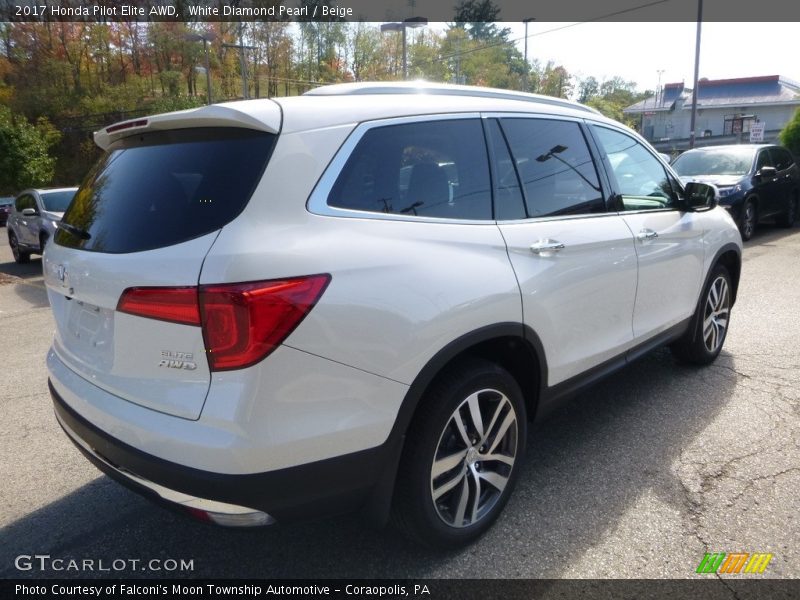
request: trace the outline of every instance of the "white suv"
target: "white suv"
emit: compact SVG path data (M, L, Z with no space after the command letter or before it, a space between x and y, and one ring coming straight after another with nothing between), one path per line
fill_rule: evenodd
M733 220L716 204L714 187L695 183L684 186L659 156L635 133L591 109L568 101L503 91L443 85L351 84L320 88L303 96L231 103L123 122L95 134L106 154L86 178L44 254L45 281L58 328L47 361L56 414L66 433L100 469L130 487L218 524L247 526L362 507L380 522L392 514L409 535L435 546L453 546L472 540L489 527L508 499L520 469L529 421L540 418L565 397L660 345L671 344L678 358L701 365L715 360L724 341L740 274L741 239Z

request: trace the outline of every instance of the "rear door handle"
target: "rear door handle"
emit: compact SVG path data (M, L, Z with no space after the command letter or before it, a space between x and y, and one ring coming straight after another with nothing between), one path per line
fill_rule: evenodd
M638 233L636 234L636 238L642 242L654 239L658 237L658 233L656 231L649 229L643 229Z
M564 244L556 240L546 239L537 242L530 246L530 250L535 254L553 254L565 248Z

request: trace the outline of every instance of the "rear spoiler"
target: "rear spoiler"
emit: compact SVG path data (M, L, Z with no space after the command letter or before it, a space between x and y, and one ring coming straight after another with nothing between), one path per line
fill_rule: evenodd
M116 123L94 133L94 142L105 151L112 143L122 138L148 131L208 127L237 127L262 131L276 134L280 132L282 116L280 106L270 99L263 99L221 104L133 119Z

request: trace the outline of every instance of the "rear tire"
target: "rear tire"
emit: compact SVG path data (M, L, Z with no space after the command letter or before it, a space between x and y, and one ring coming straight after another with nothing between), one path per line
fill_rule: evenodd
M24 251L20 249L18 241L16 236L13 231L9 231L8 234L9 242L15 262L19 264L24 264L29 262L30 258L30 253Z
M517 478L525 449L527 420L522 391L513 377L498 365L483 360L469 359L450 368L439 376L425 394L409 428L398 472L392 516L395 526L412 539L436 548L453 548L467 544L482 535L496 520L510 496Z
M712 271L688 330L681 339L670 346L673 355L682 362L697 365L706 365L712 363L719 355L727 334L732 303L732 289L730 274L724 266L718 265Z
M757 211L755 203L751 200L746 200L742 208L739 230L740 229L742 240L747 241L751 239L754 233L757 221Z
M790 196L788 206L786 211L776 218L776 223L782 227L793 227L797 219L798 211L798 197L796 192Z

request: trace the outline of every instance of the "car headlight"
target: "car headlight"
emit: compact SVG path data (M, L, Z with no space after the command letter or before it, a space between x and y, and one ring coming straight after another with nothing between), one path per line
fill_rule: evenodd
M720 198L724 198L732 195L741 191L742 187L741 184L736 184L735 186L727 187L722 187L718 188Z

